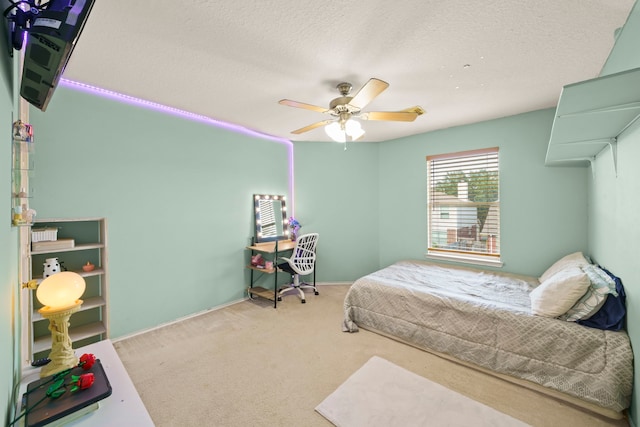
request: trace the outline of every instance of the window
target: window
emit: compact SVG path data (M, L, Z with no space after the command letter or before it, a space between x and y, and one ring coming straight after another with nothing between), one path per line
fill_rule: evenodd
M499 170L498 147L485 149L431 156L427 156L428 190L428 256L454 258L469 261L500 263L500 223Z

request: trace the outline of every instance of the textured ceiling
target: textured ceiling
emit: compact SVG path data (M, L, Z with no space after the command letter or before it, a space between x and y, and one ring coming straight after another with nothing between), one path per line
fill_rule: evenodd
M363 121L364 141L381 141L555 106L563 85L597 77L613 45L615 29L623 26L635 0L416 0L390 1L270 0L252 1L162 0L97 0L63 77L250 128L262 133L294 140L328 141L322 128L294 136L290 131L330 117L321 113L279 105L278 101L283 98L326 107L338 94L335 85L343 80L353 84L354 92L373 76L391 84L363 111L395 111L420 104L427 112L412 122Z

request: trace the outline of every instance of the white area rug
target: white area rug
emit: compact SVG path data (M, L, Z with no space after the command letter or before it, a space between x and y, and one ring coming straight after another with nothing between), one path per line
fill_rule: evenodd
M338 427L363 427L460 426L523 427L528 425L516 419L411 372L375 355L314 409Z

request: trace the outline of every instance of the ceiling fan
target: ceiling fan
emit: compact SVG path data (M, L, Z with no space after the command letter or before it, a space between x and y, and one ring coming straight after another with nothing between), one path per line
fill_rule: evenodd
M279 100L279 104L325 113L333 116L333 118L317 122L293 131L291 133L300 134L324 125L327 133L333 140L339 142L354 141L365 135L361 125L355 118L363 120L392 121L413 121L420 115L424 114L425 110L418 106L411 107L400 111L384 112L366 112L362 111L370 102L388 87L388 83L376 78L372 78L353 96L349 96L352 89L352 84L345 82L340 83L336 86L341 96L332 100L327 108L286 99Z

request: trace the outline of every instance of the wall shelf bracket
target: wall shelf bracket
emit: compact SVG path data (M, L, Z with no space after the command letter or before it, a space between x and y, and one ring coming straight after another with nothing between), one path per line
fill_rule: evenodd
M601 138L586 140L582 140L570 141L558 143L558 145L565 145L569 146L572 145L594 145L599 144L604 148L604 144L609 144L616 141L616 137L608 137L606 138Z
M614 170L615 176L617 179L617 138L612 138L608 143L611 152Z

